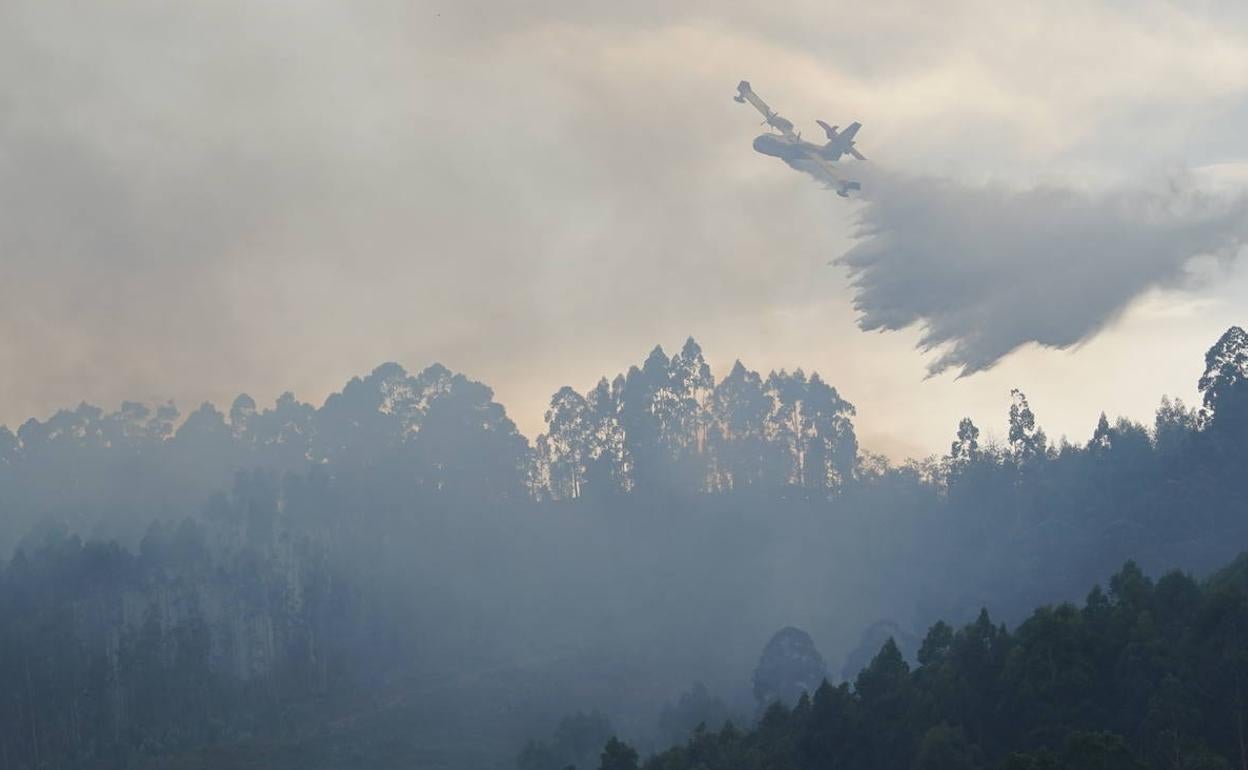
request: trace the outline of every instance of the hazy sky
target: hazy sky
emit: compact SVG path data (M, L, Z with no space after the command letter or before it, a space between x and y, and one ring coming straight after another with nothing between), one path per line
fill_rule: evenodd
M537 434L547 399L562 383L584 388L641 360L656 342L672 351L693 334L720 375L739 357L750 367L818 370L859 407L858 430L867 448L897 456L943 451L964 414L1000 435L1012 386L1023 387L1048 434L1086 440L1101 408L1148 420L1162 393L1192 398L1205 350L1229 324L1248 322L1248 270L1240 259L1186 261L1185 242L1139 236L1136 213L1093 227L1079 201L1117 213L1116 201L1217 187L1233 200L1248 157L1248 20L1237 3L743 2L393 2L389 0L226 0L186 5L158 0L0 2L0 420L12 425L84 399L111 409L122 399L175 399L185 412L206 398L224 406L241 390L268 404L283 389L318 404L351 376L392 359L415 371L436 360L490 384L527 435ZM826 265L853 247L865 203L845 201L750 147L759 118L730 99L740 78L814 138L814 119L864 123L858 143L880 172L920 184L957 193L935 218L967 240L942 271L941 249L889 263L893 282L914 275L907 297L924 299L918 323L896 332L860 332L847 267ZM985 372L955 380L955 371L924 379L948 348L918 351L924 325L976 335L1000 327L1000 309L1019 305L1029 322L1092 339L1064 352L1025 345ZM1037 184L1076 201L1075 220L1043 216L1012 232L988 201L1026 200ZM1066 230L1065 221L1083 223L1054 248L1015 248L1040 229ZM894 232L916 234L902 212L880 209ZM874 307L905 320L896 296ZM1010 301L987 296L1013 282ZM1095 284L1103 293L1066 291Z

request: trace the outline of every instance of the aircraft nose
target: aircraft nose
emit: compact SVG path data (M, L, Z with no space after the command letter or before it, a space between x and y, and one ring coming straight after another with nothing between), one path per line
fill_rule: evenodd
M753 142L753 146L754 150L762 154L774 157L783 157L783 151L774 136L764 134L757 137Z

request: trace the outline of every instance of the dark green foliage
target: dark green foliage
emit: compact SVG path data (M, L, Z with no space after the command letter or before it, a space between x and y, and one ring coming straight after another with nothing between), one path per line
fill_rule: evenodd
M607 742L602 752L599 770L638 770L639 755L633 748L613 736Z
M982 752L979 747L968 742L961 728L942 723L929 728L920 741L913 765L914 770L976 770L983 766Z
M1012 633L992 623L987 613L956 632L943 622L931 627L920 650L918 668L911 670L890 638L851 687L825 684L791 710L778 703L769 708L752 731L697 732L686 744L658 754L643 766L648 770L691 770L702 767L814 770L909 768L916 770L1162 770L1242 767L1248 759L1245 695L1248 689L1248 561L1243 557L1201 585L1177 572L1152 582L1130 561L1112 577L1108 596L1097 587L1082 608L1067 604L1040 608Z

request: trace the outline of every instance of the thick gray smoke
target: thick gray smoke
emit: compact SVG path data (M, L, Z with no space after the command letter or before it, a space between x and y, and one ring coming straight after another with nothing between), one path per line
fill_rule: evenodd
M1121 191L1096 194L1053 185L1017 191L1000 185L974 186L944 179L907 177L876 169L863 178L866 203L859 216L858 243L835 262L848 267L855 292L854 301L863 330L895 330L922 324L921 349L941 351L928 367L931 374L959 368L962 376L988 369L1013 350L1028 343L1063 349L1092 337L1148 288L1176 286L1184 281L1188 260L1199 255L1234 256L1248 235L1248 197L1221 198L1198 192L1185 182L1160 191Z

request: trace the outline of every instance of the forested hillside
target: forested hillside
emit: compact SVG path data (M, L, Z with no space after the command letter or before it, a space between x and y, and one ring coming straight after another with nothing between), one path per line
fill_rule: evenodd
M859 450L851 405L823 376L796 371L761 374L739 364L716 380L692 339L671 358L658 348L640 365L581 394L565 387L552 396L545 434L531 442L519 433L488 387L434 364L414 376L392 363L351 381L318 408L286 394L264 410L243 395L225 413L206 403L182 420L172 405L126 404L111 414L86 404L0 433L0 620L0 759L16 768L194 763L211 750L257 766L333 767L348 755L373 767L505 768L529 737L547 734L567 713L600 709L624 737L656 749L672 731L655 722L662 707L698 680L736 710L758 652L777 629L793 624L810 631L836 673L852 681L887 627L902 643L941 618L956 625L973 620L983 607L1012 626L1038 605L1076 599L1130 558L1149 576L1177 567L1203 577L1248 546L1248 334L1232 327L1193 370L1204 400L1195 408L1164 399L1151 426L1104 417L1080 443L1052 442L1021 392L1015 392L1006 442L990 446L971 422L952 423L949 454L894 466ZM999 748L971 735L987 757Z
M993 622L987 611L959 630L939 621L927 631L912 668L891 639L850 683L824 683L791 705L774 701L755 726L700 725L686 741L639 764L647 770L783 768L793 769L910 767L919 770L1066 770L1219 769L1248 764L1248 644L1248 555L1199 583L1184 573L1172 572L1153 582L1130 562L1110 579L1107 591L1095 586L1080 607L1069 603L1039 608L1013 631ZM612 738L601 755L601 770L638 768L638 752Z

